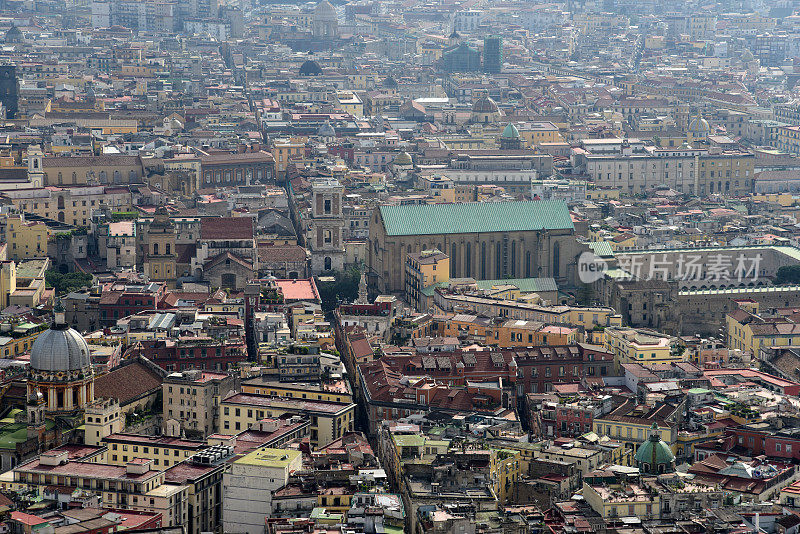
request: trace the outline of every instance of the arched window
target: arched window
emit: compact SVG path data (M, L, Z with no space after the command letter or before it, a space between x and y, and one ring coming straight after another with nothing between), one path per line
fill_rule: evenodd
M552 277L559 277L560 269L560 242L556 241L553 248L553 268Z
M481 241L480 262L480 271L481 279L486 279L486 260L487 262L486 253L486 243Z
M457 247L455 243L451 244L450 265L450 277L456 277L457 275L456 271L457 265Z
M154 243L153 246L153 255L157 256L158 254L159 256L159 250L158 243Z
M332 268L332 261L330 257L325 257L324 260L324 270L326 271L330 271Z
M495 279L499 279L503 277L502 264L502 258L501 243L495 243Z
M77 184L77 174L78 173L74 172L72 174L72 184Z
M471 243L467 241L466 245L465 254L464 277L471 277L472 275L471 269L472 265L471 248Z
M531 253L530 251L526 251L525 256L525 277L531 277Z
M165 253L166 255L170 255L171 253L171 245L170 243L166 243L165 246Z
M516 278L516 241L512 241L511 246L511 259L510 274L512 278Z
M59 172L57 177L58 183L58 185L62 185L63 183L63 177L61 172Z
M59 196L57 202L58 209L62 210L65 208L65 204L63 196Z

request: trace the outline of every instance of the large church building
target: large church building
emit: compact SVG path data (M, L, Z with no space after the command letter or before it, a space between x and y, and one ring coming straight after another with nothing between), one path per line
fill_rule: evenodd
M562 283L574 282L576 258L585 247L575 241L573 221L564 201L541 201L381 206L373 212L367 251L367 265L371 283L378 292L397 293L404 290L406 255L436 248L450 256L450 278L473 278L481 280L510 278L551 277Z

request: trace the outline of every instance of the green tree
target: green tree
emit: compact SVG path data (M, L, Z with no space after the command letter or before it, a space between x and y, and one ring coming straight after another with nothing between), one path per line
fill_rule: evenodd
M777 285L781 285L800 284L800 265L790 265L786 266L782 266L778 268L774 282Z
M56 295L63 295L75 290L92 286L93 276L88 273L77 272L69 273L60 273L55 270L48 270L45 274L46 286L55 289Z
M343 272L334 271L323 273L318 277L316 281L322 304L323 311L327 312L335 309L339 303L346 302L352 302L357 299L361 273L357 267L353 267Z

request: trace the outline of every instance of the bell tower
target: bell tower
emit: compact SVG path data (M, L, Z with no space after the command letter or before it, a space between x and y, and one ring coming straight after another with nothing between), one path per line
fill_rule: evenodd
M311 228L308 245L311 250L311 261L312 271L316 274L328 271L341 271L344 266L344 248L342 240L344 221L342 211L342 205L343 187L339 181L333 178L316 179L312 184L312 209Z

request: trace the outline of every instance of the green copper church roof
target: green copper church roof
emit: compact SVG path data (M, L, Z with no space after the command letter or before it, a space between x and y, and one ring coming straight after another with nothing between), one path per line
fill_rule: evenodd
M565 201L556 200L540 200L481 203L465 203L395 206L381 206L380 210L386 230L388 236L453 234L572 229L575 228Z
M520 136L519 132L516 126L512 123L508 123L502 132L500 137L507 138L519 138Z
M655 471L657 465L664 464L670 465L675 458L668 445L663 441L654 433L649 439L640 445L635 455L635 461L638 463L645 463L651 465L650 469ZM654 424L654 431L657 427Z

